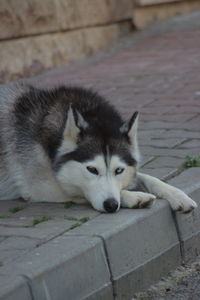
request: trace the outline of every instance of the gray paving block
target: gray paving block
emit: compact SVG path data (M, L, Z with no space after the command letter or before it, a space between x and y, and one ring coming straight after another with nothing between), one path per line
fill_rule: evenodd
M169 180L168 183L177 187L183 190L187 193L191 193L196 190L200 188L200 167L195 167L193 168L189 168L184 171L179 175Z
M0 275L0 300L33 300L31 293L26 280L23 277L19 276L12 276L12 274L7 274L9 275Z
M33 222L33 218L31 217L32 218L23 217L19 217L11 216L13 217L4 218L0 219L0 226L13 227L25 228L29 226L32 226Z
M48 221L49 226L44 225L44 223L39 224L36 226L27 228L21 227L10 227L0 226L0 236L8 236L6 237L13 236L20 236L33 238L40 239L44 241L47 241L57 236L70 229L70 228L74 222L72 221L64 220L58 221L50 220L52 221Z
M171 157L157 157L156 159L149 163L146 167L151 168L155 168L156 170L160 168L174 168L183 165L185 162L185 158ZM170 156L170 151L169 154Z
M173 148L185 141L185 139L183 138L169 138L165 139L162 133L160 136L160 138L154 139L149 138L145 136L145 140L141 139L140 144L140 146L144 145L145 146L153 146L159 148Z
M198 206L192 213L184 215L182 214L176 214L176 218L182 247L183 255L183 259L186 263L196 258L196 256L200 255L200 189L198 189L188 195L197 202Z
M29 284L31 287L34 300L60 300L71 299L75 300L88 299L112 299L112 288L110 280L110 275L104 250L103 244L100 238L92 237L83 237L61 236L39 247L15 262L15 268L13 269L11 264L1 267L1 273L7 274L20 275L25 275L29 280ZM101 298L94 298L99 296Z
M117 292L118 290L117 300L126 300L132 299L133 294L138 291L144 291L150 287L152 283L158 281L172 270L177 266L177 248L176 246L170 249L169 249L164 252L159 256L154 257L140 266L132 272L126 274L126 276L119 277L115 282ZM178 262L180 263L179 257Z
M196 256L200 254L200 168L192 168L188 169L178 176L168 182L182 189L188 193L191 198L197 202L198 206L192 213L188 214L182 214L176 213L177 226L179 231L184 259L185 262L195 259Z
M141 169L142 174L143 173L145 173L158 178L162 180L164 180L169 177L175 175L178 170L179 169L171 168L160 168L154 169L148 168L148 165Z
M175 148L168 150L170 149L164 148L155 148L152 146L144 146L142 149L142 154L147 155L166 157L171 157L184 158L188 155L198 155L199 153L199 148L193 148L189 150L187 149L181 149Z
M188 141L187 141L179 146L178 148L180 149L184 149L186 148L188 149L195 148L199 147L200 149L200 140L196 139ZM192 124L193 126L193 123Z
M39 242L39 240L22 237L9 237L4 240L4 241L0 243L0 263L1 261L4 265L7 263L15 260L19 257L22 256L31 249L36 247Z
M133 210L125 209L121 209L117 214L102 214L89 222L65 234L68 236L76 234L81 235L99 236L104 239L115 287L115 291L119 299L129 299L134 292L139 291L143 289L160 278L160 276L166 275L169 271L179 265L180 261L180 252L179 243L176 230L168 204L164 201L159 201L150 209L137 209Z

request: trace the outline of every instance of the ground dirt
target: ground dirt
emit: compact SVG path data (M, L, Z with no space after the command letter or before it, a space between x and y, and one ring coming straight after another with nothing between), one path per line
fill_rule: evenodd
M191 264L186 265L178 268L167 277L161 279L157 284L152 286L145 292L136 294L132 300L200 300L200 256L196 261Z

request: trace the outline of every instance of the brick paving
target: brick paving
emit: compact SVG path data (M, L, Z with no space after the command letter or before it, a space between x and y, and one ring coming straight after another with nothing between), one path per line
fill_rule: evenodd
M107 52L102 53L86 61L69 66L54 70L30 80L34 85L46 87L61 84L80 85L86 87L91 87L98 91L120 110L124 118L128 118L134 110L140 110L140 125L139 132L144 171L164 179L173 177L183 171L186 155L199 155L200 143L200 44L200 22L192 26L193 15L187 18L188 27L186 23L176 32L172 21L167 21L164 32L157 25L148 35L148 30L143 33L130 36ZM99 214L88 206L76 205L66 209L63 204L27 204L21 201L0 201L0 266L15 262L18 258L34 248L39 246L69 230L95 217ZM11 208L22 207L20 211L12 213Z

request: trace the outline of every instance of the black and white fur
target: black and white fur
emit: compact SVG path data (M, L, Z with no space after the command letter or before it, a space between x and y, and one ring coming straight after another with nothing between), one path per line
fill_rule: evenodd
M75 200L83 199L90 202L97 211L116 212L121 206L131 208L149 206L156 197L168 200L173 210L188 212L197 207L196 203L180 190L165 183L156 178L138 172L138 165L140 158L137 137L138 116L137 111L128 121L124 122L118 112L104 99L96 93L90 90L79 88L72 88L64 86L52 89L41 90L22 83L17 83L0 89L0 153L1 157L0 164L0 200L12 199L21 197L33 201L56 202L64 202L71 199Z

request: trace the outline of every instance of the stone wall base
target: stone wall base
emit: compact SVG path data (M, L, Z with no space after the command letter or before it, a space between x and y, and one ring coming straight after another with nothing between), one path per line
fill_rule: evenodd
M138 1L138 3L135 7L133 11L133 23L137 29L142 29L155 22L158 20L162 20L181 14L187 13L196 10L200 9L200 1L198 0L184 0L186 1L175 2L177 1L172 2L170 1L167 3L161 3L153 5L153 4L150 5L142 4L146 2L144 2Z
M125 21L115 24L103 26L99 26L90 28L75 30L67 32L53 33L10 40L1 41L0 46L1 67L0 70L0 81L4 82L11 79L16 79L23 76L28 77L39 73L50 68L58 66L63 66L72 62L81 60L97 52L131 31L131 20L129 21Z

